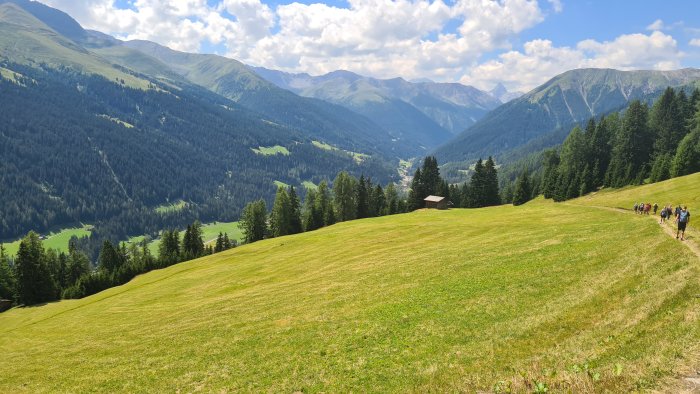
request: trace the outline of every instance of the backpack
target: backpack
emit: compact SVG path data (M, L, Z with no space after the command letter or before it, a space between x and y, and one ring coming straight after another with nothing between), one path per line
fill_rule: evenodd
M685 211L681 211L679 215L679 222L686 223L689 216L689 212L687 210Z

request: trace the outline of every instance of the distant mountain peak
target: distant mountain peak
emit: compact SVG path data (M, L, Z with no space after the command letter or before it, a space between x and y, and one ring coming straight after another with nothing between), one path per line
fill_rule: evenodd
M495 87L491 90L489 92L492 96L502 102L502 103L506 103L510 101L523 95L525 93L519 92L512 92L508 91L506 87L500 82L498 82Z

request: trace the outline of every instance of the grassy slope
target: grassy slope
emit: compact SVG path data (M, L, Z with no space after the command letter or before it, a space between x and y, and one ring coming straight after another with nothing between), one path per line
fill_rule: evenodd
M82 300L66 301L40 307L12 310L0 315L0 370L0 391L218 391L290 392L295 390L336 392L441 391L489 389L500 380L514 382L516 390L536 378L552 388L566 386L578 392L609 389L617 392L650 387L692 362L686 357L699 349L700 323L696 294L700 294L700 269L697 256L660 231L655 221L623 212L538 200L520 207L507 206L475 210L421 211L410 214L342 223L318 231L260 242L144 275L125 285ZM593 373L576 372L574 366L587 362ZM604 205L617 198L611 193L592 205ZM674 192L678 198L693 198L688 190ZM700 184L700 173L687 179L695 187ZM600 373L597 383L589 378Z

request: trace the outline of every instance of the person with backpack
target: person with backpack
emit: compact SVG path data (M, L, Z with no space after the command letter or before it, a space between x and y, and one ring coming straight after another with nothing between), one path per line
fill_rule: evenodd
M677 224L679 216L679 215L681 211L681 208L679 204L675 209L674 214L675 220Z
M638 210L638 203L635 203L633 209L634 209L634 213L637 214Z
M660 215L660 224L663 224L666 219L667 215L667 207L663 207L661 210Z
M658 209L658 205L659 204L655 203L653 205L653 214L656 215Z
M685 205L678 215L678 227L676 237L678 239L680 233L680 240L683 241L684 239L684 235L686 227L689 222L690 218L690 213Z

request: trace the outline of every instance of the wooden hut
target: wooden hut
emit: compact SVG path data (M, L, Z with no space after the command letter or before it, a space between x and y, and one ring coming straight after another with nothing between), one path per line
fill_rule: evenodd
M445 197L437 196L430 195L424 199L426 208L440 209L441 210L448 209L449 202Z

